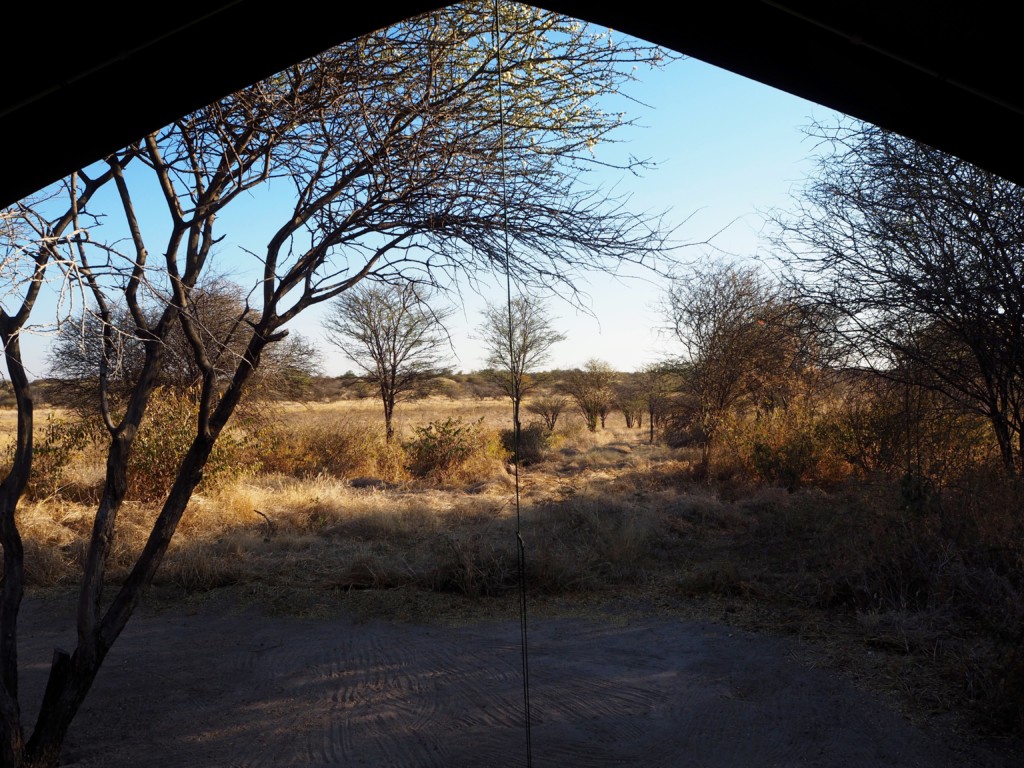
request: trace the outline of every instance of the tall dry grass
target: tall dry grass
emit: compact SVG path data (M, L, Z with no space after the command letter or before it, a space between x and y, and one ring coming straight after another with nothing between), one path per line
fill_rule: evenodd
M830 655L931 708L974 713L992 732L1024 734L1024 533L1022 489L996 475L977 472L939 486L909 486L894 478L859 479L853 473L829 475L829 461L803 464L798 451L792 466L811 467L795 485L751 470L752 452L727 457L707 476L698 474L699 449L651 445L644 430L627 429L616 413L605 430L589 433L578 416L566 414L519 475L529 594L574 601L584 596L630 596L635 604L655 603L775 631L795 632L828 646ZM226 473L200 488L188 509L158 577L159 584L194 593L237 584L253 591L287 588L340 598L354 591L375 590L383 595L413 590L480 599L507 594L517 586L516 513L506 454L501 447L507 404L500 401L433 401L406 405L397 441L385 444L376 402L355 400L316 406L287 406L248 440L260 472ZM30 586L77 583L94 513L88 494L102 478L102 456L85 447L68 459L62 486L22 504L19 514ZM421 428L455 420L467 427L468 458L455 469L433 472L416 465L412 444ZM112 580L122 578L142 545L157 506L139 498L124 505L109 566ZM763 468L784 467L793 424L769 434L767 422L734 437L777 451L778 466L765 454Z

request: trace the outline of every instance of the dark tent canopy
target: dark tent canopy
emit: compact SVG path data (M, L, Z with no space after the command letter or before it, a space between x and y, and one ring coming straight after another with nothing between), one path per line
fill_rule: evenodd
M1024 181L1024 154L1017 143L1024 134L1024 96L1019 75L1019 31L1007 4L863 0L857 3L824 3L812 0L727 0L676 4L668 15L663 4L644 0L616 5L556 0L547 7L654 41L705 61L932 144L1019 182ZM394 0L382 3L347 3L328 10L320 4L298 2L280 6L271 17L256 0L208 1L182 0L164 9L120 2L55 6L43 2L8 7L0 59L5 76L0 103L0 143L6 154L0 181L0 205L5 205L193 109L341 41L436 6L427 0Z

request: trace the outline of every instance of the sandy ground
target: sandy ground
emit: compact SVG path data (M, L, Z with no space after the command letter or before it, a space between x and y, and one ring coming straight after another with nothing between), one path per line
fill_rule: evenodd
M316 766L504 767L528 765L518 622L489 622L457 627L335 617L305 620L212 603L136 616L116 644L69 735L61 764L82 768ZM532 766L685 766L692 768L774 766L883 768L961 766L1004 768L1020 765L1020 758L938 732L924 732L834 674L802 665L792 641L750 635L722 625L663 618L625 620L563 619L531 620L529 638ZM72 646L72 618L30 599L23 610L22 651L27 714L36 708L53 648Z

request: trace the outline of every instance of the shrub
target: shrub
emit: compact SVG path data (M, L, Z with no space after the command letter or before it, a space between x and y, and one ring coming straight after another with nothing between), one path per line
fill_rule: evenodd
M750 457L755 475L763 482L783 487L790 491L795 491L804 481L816 464L815 446L811 436L803 433L797 433L775 444L758 440L753 440Z
M818 404L798 398L786 408L763 412L755 418L736 417L727 419L722 428L722 453L734 455L744 473L755 481L785 488L794 491L809 483L836 482L849 475L849 464L844 461L836 447L830 422L820 413Z
M842 404L828 419L828 438L835 451L864 476L880 473L896 479L908 471L940 487L962 475L973 473L998 460L990 426L986 420L937 393L916 388L891 385L886 388L880 386L871 391L857 391L850 393Z
M177 393L168 388L160 388L151 398L145 418L133 444L128 471L128 498L144 501L159 500L164 496L176 476L180 462L194 439L197 414L197 406L193 398L186 394ZM203 487L210 487L226 477L236 478L254 474L261 469L259 442L261 438L258 432L249 432L243 429L227 429L219 436L203 472Z
M433 421L424 426L415 428L415 436L406 446L410 461L410 467L413 474L420 477L433 477L437 479L445 479L469 459L478 443L482 419L471 423L464 423L461 418L449 418L442 421Z
M467 423L460 418L448 418L442 421L434 421L424 426L415 428L415 437L405 445L410 471L415 476L442 483L450 483L481 479L481 475L490 475L502 467L505 456L496 433L482 429L483 419Z
M73 459L98 438L99 434L96 423L84 419L64 420L49 414L41 435L33 443L33 462L28 485L26 489L26 496L31 499L39 499L58 493L65 482L68 469ZM5 457L9 463L13 458L15 446L13 442L7 448Z
M389 481L404 479L404 454L400 446L386 444L382 429L369 427L365 425L344 423L332 425L317 423L288 429L278 429L271 434L264 448L263 465L265 470L304 479L323 475L341 478L350 478L362 475L374 476Z
M550 433L544 424L536 422L520 428L519 434L518 457L520 465L526 465L542 461L545 457ZM516 456L515 432L513 429L503 429L499 434L502 448L511 456Z

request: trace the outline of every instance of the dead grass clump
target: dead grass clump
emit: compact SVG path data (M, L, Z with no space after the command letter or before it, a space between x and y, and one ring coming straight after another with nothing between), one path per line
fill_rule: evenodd
M343 422L327 426L320 422L306 422L278 428L268 441L263 451L262 464L266 472L283 474L301 478L311 478L321 475L343 478L362 476L376 477L391 482L400 482L406 478L404 469L405 457L400 444L386 442L382 428L364 423Z
M713 533L727 533L737 534L749 531L753 525L751 517L741 508L734 504L724 501L710 489L695 488L686 493L672 495L665 505L662 521L664 525L677 532L684 532L691 537L705 537Z
M631 445L634 440L635 430L611 426L591 432L587 429L585 420L578 411L571 411L563 417L556 429L549 438L549 447L566 455L573 455L590 451L594 448L617 442L623 445Z
M408 538L421 524L414 511L397 501L395 496L383 491L354 489L341 480L322 475L306 481L286 476L268 477L221 490L217 494L203 500L204 512L192 518L197 526L194 535L222 535L228 529L245 529L259 532L268 537L302 534L331 537L345 537L357 540L388 540Z
M59 508L43 503L22 502L17 516L24 548L25 580L28 586L52 586L66 582L74 573L74 555L73 546L77 536L74 526L65 525Z
M245 562L249 549L243 543L248 536L237 534L227 539L197 539L173 541L156 580L156 584L171 584L190 592L203 591L232 585L244 580L250 575Z
M334 586L345 591L356 590L389 590L407 586L414 580L408 568L399 568L379 557L371 556L361 556L354 559L339 570L332 582Z
M736 563L728 560L700 564L684 572L674 580L674 587L678 594L688 597L703 597L707 596L726 597L749 597L756 592L750 581L747 580Z
M511 536L502 541L485 531L460 536L444 534L434 538L432 550L437 562L423 581L423 586L433 591L452 592L471 597L485 597L501 595L514 588L518 583L518 564Z
M188 590L204 590L236 583L302 586L322 590L385 589L404 587L453 592L475 597L499 594L514 584L514 558L507 554L514 539L503 507L458 493L426 489L404 492L353 489L341 481L320 477L309 482L278 475L261 484L249 483L204 499L190 531L176 539L161 579ZM261 515L244 513L259 508Z
M529 534L527 577L531 588L544 593L559 593L603 588L608 586L641 583L646 578L653 538L657 529L657 513L647 508L612 499L576 496L559 503L542 504L528 512L528 524L524 525Z
M689 479L691 469L697 459L689 449L669 449L663 446L652 446L646 444L635 447L627 466L618 475L618 485L623 488L629 488L636 492L653 492L674 491L680 493L690 493L694 486L693 481Z

